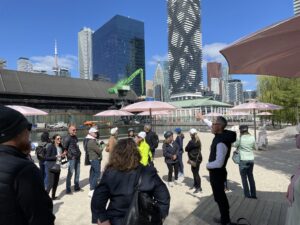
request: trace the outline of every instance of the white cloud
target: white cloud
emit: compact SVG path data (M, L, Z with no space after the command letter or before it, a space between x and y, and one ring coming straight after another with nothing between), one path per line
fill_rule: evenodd
M54 65L54 56L48 56L34 56L29 59L32 61L34 71L35 70L45 70L49 72L52 72L52 69ZM70 69L68 70L76 69L77 65L77 57L73 55L64 55L59 57L58 58L58 64L60 67L64 67Z
M204 45L203 50L203 56L202 67L205 68L206 68L208 62L219 62L223 64L226 64L226 60L225 59L221 54L219 51L226 47L229 44L223 43L219 43L217 42L215 43Z
M167 61L168 59L168 54L164 54L166 55L156 55L152 56L152 58L148 63L148 65L153 66L153 65L157 65L157 62L160 61Z

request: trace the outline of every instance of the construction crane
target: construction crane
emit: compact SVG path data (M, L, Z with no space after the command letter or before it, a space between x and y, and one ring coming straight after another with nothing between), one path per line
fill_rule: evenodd
M128 91L130 91L130 85L135 77L139 75L140 75L141 79L141 91L142 89L141 95L145 94L144 93L144 75L143 68L142 70L141 68L137 70L127 78L119 81L118 82L116 85L111 88L108 89L108 93L111 94L118 94L118 96L123 97L127 95Z

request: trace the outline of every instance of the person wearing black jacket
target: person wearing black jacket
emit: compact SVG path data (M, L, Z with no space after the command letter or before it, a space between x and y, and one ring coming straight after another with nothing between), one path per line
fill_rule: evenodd
M175 177L175 181L174 183L176 184L178 180L178 173L179 165L178 161L179 147L175 141L174 140L173 133L170 131L168 131L164 133L165 140L162 149L163 147L163 154L165 158L165 161L167 165L168 169L168 185L169 187L173 187L172 178L173 170L174 168Z
M183 181L184 175L184 166L182 157L183 153L183 144L184 134L182 132L181 128L175 128L175 130L174 130L177 134L177 136L175 140L175 141L179 147L178 161L179 165L179 170L178 177L182 179Z
M227 121L223 116L219 116L213 120L213 122L203 118L203 116L200 112L197 116L197 118L202 120L211 128L212 132L215 136L212 142L210 150L209 161L206 166L209 171L210 181L215 201L218 205L220 211L221 217L220 219L214 217L214 221L223 225L231 225L229 207L228 199L225 193L224 187L224 183L227 177L227 172L226 167L230 154L232 142L233 144L236 140L236 133L225 129L227 125Z
M56 196L55 196L59 181L60 173L60 165L59 161L62 157L65 157L65 153L63 153L63 148L61 143L61 139L60 135L56 134L52 137L53 142L47 147L46 151L45 164L48 171L48 184L46 190L49 195L50 192L52 188L52 200L56 200ZM58 165L59 170L55 171L51 169L56 165L54 164L58 164L59 166Z
M166 186L158 175L156 169L150 166L144 167L140 164L141 157L138 151L138 147L132 138L128 138L119 140L111 154L108 164L99 185L96 188L93 195L91 203L92 219L92 223L97 223L101 225L122 225L127 212L132 201L140 170L142 178L141 183L139 187L139 191L148 193L157 203L160 213L160 218L162 219L166 218L169 212L170 202L170 195Z
M46 193L40 171L33 162L28 159L28 155L30 154L31 147L29 139L30 131L32 126L23 115L15 110L4 106L0 106L0 194L0 225L54 225L55 216L52 214L53 206L52 201Z
M147 143L150 147L150 149L152 153L153 158L154 160L155 152L155 151L158 146L159 141L158 136L155 132L153 132L150 124L146 124L144 127L144 131L146 132L146 137L145 139Z
M78 141L78 139L76 135L76 128L74 125L70 125L68 130L69 134L64 138L63 143L64 150L68 151L67 152L67 156L69 163L68 172L66 182L66 194L71 194L71 179L73 175L74 169L75 171L74 184L74 191L80 191L81 189L79 185L80 167L80 162L81 152L79 148Z
M199 174L200 166L200 165L202 161L201 146L201 142L197 134L197 130L193 128L192 128L189 133L190 133L191 139L185 149L185 150L188 154L188 159L189 157L188 163L191 164L191 170L193 174L194 182L194 184L192 188L191 186L191 190L195 188L194 194L198 193L202 191L201 183L201 179Z

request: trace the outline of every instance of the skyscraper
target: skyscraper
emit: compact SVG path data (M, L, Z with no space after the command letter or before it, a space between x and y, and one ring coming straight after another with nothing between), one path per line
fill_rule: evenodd
M163 93L164 87L164 79L162 67L161 68L160 62L158 62L154 76L153 83L154 98L159 101L163 101L164 99L163 94L164 96L164 91Z
M79 66L80 78L83 79L88 79L92 80L93 78L92 65L92 38L93 32L90 28L84 27L78 34L78 54Z
M228 83L229 102L230 103L236 105L240 104L244 102L243 95L243 85L241 81L242 80L234 79L233 80L229 80Z
M294 0L294 15L300 15L300 0Z
M210 62L208 63L207 64L207 77L208 87L211 91L212 90L211 83L212 78L218 78L220 81L222 77L222 64L217 62Z
M168 57L169 65L170 87L171 95L185 93L195 93L203 79L202 78L201 62L202 60L202 36L200 26L200 0L168 0Z
M111 82L116 83L120 80L128 77L139 68L144 69L144 77L143 81L145 85L145 54L144 31L144 23L140 21L119 15L116 15L109 21L96 31L94 32L93 37L93 75L99 77L108 78ZM131 86L132 88L138 96L145 95L145 87L142 91L141 81L141 77L137 76L133 81Z
M33 66L30 60L29 59L29 58L24 57L20 57L17 61L17 69L18 71L31 72L33 71Z
M163 91L164 101L168 102L169 100L170 102L170 79L168 71L168 65L169 65L168 61L161 61L162 70L163 74L164 82L164 87Z

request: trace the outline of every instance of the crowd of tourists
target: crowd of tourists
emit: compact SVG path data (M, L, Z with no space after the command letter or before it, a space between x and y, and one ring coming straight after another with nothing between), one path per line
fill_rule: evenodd
M194 195L202 191L200 173L200 166L202 162L201 143L197 129L193 128L189 130L190 139L187 145L183 144L184 136L180 127L174 130L176 137L171 130L165 132L162 147L163 154L168 172L166 185L160 177L155 167L155 156L159 143L158 135L151 129L151 125L146 124L143 131L136 132L133 128L128 129L128 138L118 138L118 127L110 129L110 138L106 144L99 139L99 131L97 127L91 127L83 142L85 157L84 164L90 166L89 182L91 202L92 222L102 225L147 224L162 224L169 213L170 201L170 196L168 188L182 182L185 176L184 169L183 154L186 152L193 177L193 184L190 188L194 190ZM30 156L30 132L32 126L22 114L10 108L0 106L0 189L1 193L0 198L0 224L25 224L36 225L41 224L50 225L54 224L53 206L52 200L57 199L56 192L60 177L61 167L67 167L66 194L71 194L82 190L80 186L80 166L81 152L76 134L76 126L70 125L68 129L68 135L64 137L56 134L52 137L45 131L41 136L41 141L36 150L39 168L34 165ZM224 225L235 224L230 221L229 204L225 193L227 178L226 166L231 154L231 146L236 147L235 155L238 155L238 162L245 198L257 199L254 177L253 175L255 139L248 131L248 126L240 126L240 137L236 138L236 132L225 129L227 125L226 119L220 116L211 121L204 119L202 115L198 113L197 118L205 123L211 128L214 138L211 144L209 159L206 165L214 198L219 208L221 218L214 218L216 223ZM109 161L101 175L101 164L103 151L109 152ZM71 181L74 174L74 190L71 189Z

